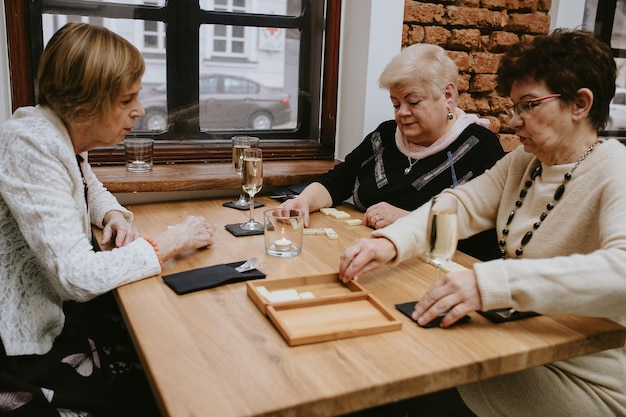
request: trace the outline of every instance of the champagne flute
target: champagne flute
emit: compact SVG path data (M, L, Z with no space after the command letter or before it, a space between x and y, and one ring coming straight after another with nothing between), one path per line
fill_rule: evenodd
M426 234L430 259L437 269L436 279L439 279L442 264L452 259L456 249L458 241L457 234L457 201L451 196L439 195L432 198L430 208Z
M265 226L261 223L254 220L254 196L261 190L263 182L263 162L261 149L257 148L248 148L244 150L242 160L242 188L250 197L249 208L250 206L250 219L245 223L241 224L242 229L250 231L263 230Z
M232 160L235 171L240 178L242 175L241 170L242 158L244 149L251 148L257 148L259 138L247 136L236 136L232 138ZM243 192L241 192L239 196L238 200L231 202L236 206L240 208L248 208L248 203Z

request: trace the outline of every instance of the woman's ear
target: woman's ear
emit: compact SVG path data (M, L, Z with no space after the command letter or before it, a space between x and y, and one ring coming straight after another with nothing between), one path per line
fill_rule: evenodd
M577 97L574 104L573 114L576 120L582 119L588 117L590 111L593 104L594 96L593 92L588 88L580 88L577 93Z
M456 92L455 85L451 82L446 85L444 92L444 94L446 101L449 105L449 110L453 109L455 106Z

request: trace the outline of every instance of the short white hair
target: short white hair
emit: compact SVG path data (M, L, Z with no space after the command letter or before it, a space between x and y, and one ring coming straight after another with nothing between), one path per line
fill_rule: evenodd
M379 87L389 90L393 87L417 81L421 83L430 90L434 97L441 95L449 83L454 84L455 100L458 95L457 85L459 73L457 66L447 54L445 50L437 45L418 43L405 48L388 63L378 80Z

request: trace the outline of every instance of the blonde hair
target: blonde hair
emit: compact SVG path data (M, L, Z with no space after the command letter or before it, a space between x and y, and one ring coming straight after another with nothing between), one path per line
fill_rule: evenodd
M101 26L73 22L65 25L54 34L42 53L38 69L38 102L51 108L68 124L80 125L110 118L113 104L127 88L142 78L145 68L143 57L137 48L120 36Z
M428 88L435 98L444 92L445 87L450 83L454 84L455 102L458 95L457 84L459 74L458 68L443 48L432 44L414 44L405 48L388 63L379 78L378 83L380 87L388 90L397 86L416 81L421 83Z

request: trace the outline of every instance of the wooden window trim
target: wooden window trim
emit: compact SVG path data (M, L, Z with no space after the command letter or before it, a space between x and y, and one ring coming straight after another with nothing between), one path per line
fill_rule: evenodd
M324 58L323 62L324 86L321 99L321 118L318 131L312 128L312 137L297 143L278 140L263 140L264 158L271 160L291 159L304 160L311 159L330 160L334 159L337 107L339 47L341 0L328 0L327 25L325 32ZM14 0L5 3L6 10L9 59L9 71L11 86L13 111L21 106L31 106L35 104L35 89L33 81L35 77L34 59L32 49L32 34L40 31L34 31L30 14L29 0ZM166 144L160 145L155 152L155 162L183 163L204 162L225 162L230 160L231 155L224 143L204 143L200 146L192 146L174 141L170 141ZM123 148L121 146L97 152L102 165L113 164L113 158L105 158L106 153L117 158L116 165L120 164ZM181 155L177 160L168 159L173 155ZM321 83L322 79L311 81Z

